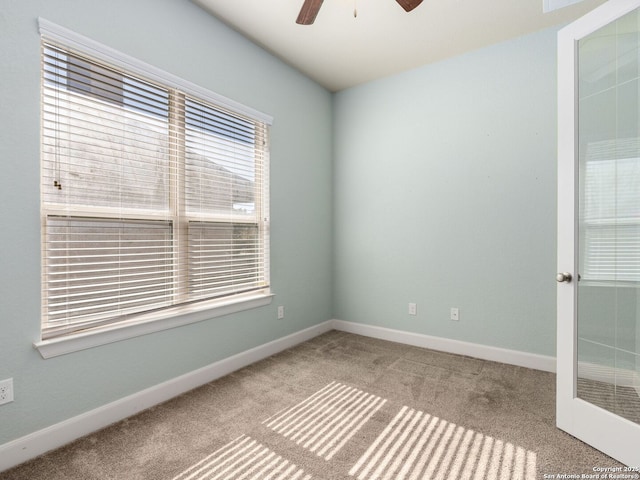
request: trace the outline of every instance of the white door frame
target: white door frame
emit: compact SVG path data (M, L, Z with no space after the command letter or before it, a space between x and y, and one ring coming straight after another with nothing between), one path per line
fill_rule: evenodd
M632 467L640 467L640 425L623 418L576 397L577 369L577 292L578 260L575 246L578 232L577 220L578 136L578 98L577 83L578 41L622 16L640 7L640 0L610 0L583 17L560 30L558 34L558 248L557 271L570 273L574 279L568 283L558 283L557 294L557 382L556 423L558 427L612 457Z

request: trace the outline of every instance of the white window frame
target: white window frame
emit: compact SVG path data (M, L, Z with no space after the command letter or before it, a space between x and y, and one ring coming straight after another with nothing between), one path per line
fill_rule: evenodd
M271 303L273 295L269 287L260 290L188 304L178 305L164 310L139 314L131 319L85 331L33 342L38 350L44 359L176 327L267 305ZM55 24L40 17L39 22L40 34L44 38L83 52L98 60L123 69L130 73L142 76L148 79L176 89L183 93L271 125L273 121L272 117L191 83ZM264 180L267 198L269 180L266 174ZM269 261L267 252L266 257L267 279ZM43 208L41 214L45 215L49 213ZM268 229L268 218L264 218L266 223Z

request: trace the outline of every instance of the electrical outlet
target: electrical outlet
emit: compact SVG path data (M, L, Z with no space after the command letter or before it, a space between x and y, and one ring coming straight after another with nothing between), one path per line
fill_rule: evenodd
M14 400L13 389L13 382L12 378L0 381L0 405L12 402Z
M278 306L277 313L277 318L279 319L283 319L284 317L284 306Z
M415 303L409 303L408 310L409 315L417 315L417 304Z
M459 321L459 308L456 307L452 307L450 310L450 319L454 321Z

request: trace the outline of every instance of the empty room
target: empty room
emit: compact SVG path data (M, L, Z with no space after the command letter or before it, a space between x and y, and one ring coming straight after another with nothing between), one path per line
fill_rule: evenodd
M146 479L161 480L485 479L640 478L640 0L2 0L0 14L0 154L5 170L0 193L3 227L0 259L0 480Z

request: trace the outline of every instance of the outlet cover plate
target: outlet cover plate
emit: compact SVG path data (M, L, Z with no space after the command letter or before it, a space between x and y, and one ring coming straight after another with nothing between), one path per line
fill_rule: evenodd
M14 379L10 378L5 380L0 381L0 405L12 402L14 400L13 389L13 380Z

